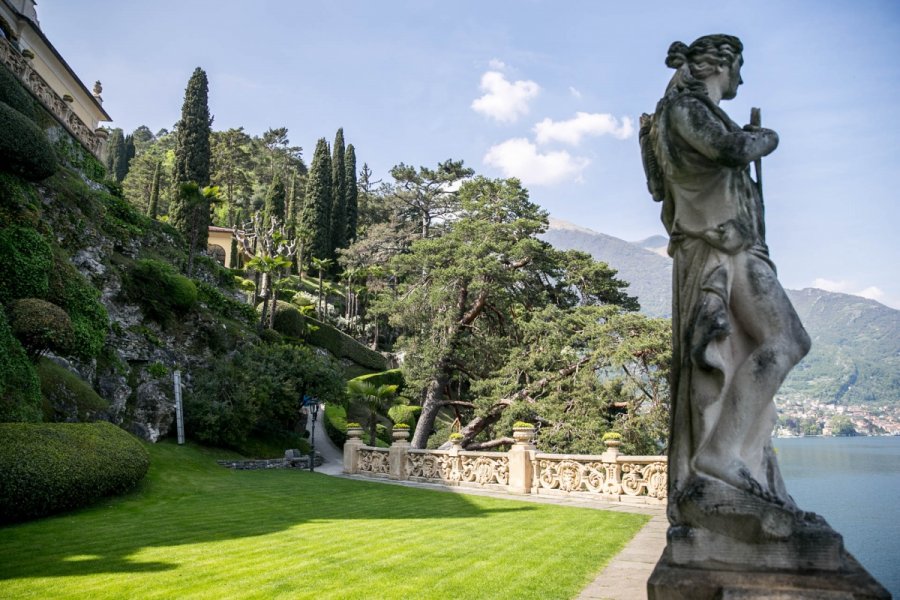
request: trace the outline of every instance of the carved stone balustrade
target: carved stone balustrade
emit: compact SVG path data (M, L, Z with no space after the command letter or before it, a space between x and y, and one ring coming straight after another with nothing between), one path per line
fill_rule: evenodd
M6 66L57 121L78 141L97 158L101 159L106 137L106 131L101 129L95 131L90 127L76 114L67 101L56 92L52 88L30 64L28 60L4 38L0 35L0 62Z
M440 484L450 486L474 487L500 490L512 493L593 497L628 503L665 504L667 485L667 458L663 456L626 456L618 454L618 449L612 447L601 455L580 455L538 453L529 438L518 443L507 452L481 452L465 451L456 446L446 450L413 450L405 439L399 439L388 449L362 445L356 436L344 445L344 472L353 475Z

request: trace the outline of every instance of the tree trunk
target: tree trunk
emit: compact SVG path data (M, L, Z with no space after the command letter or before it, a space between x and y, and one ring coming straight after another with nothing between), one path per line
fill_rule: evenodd
M262 300L262 308L259 326L260 331L265 328L267 320L268 298L269 294L268 283L268 274L262 272L261 281L262 292L261 296Z
M271 281L271 290L270 294L271 298L271 305L269 319L269 328L274 329L276 313L277 311L277 294L275 288L275 283L276 279L273 277Z
M442 405L442 391L446 385L448 378L446 372L446 360L442 362L437 375L427 386L422 408L411 443L411 447L417 449L424 449L432 432L437 415Z

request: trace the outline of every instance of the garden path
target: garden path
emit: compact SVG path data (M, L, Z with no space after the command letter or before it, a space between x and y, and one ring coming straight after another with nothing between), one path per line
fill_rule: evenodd
M322 456L323 465L316 467L316 471L331 475L341 475L343 470L343 451L335 446L329 438L325 429L324 416L324 406L320 404L317 414L314 437L316 453Z

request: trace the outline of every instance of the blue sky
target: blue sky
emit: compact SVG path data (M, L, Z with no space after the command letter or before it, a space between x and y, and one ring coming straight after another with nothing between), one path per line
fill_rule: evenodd
M103 82L105 107L122 129L171 127L179 117L186 81L196 65L208 71L214 129L242 126L253 135L277 126L288 126L291 142L302 146L307 162L319 136L332 140L338 126L380 179L398 162L431 166L447 158L462 159L484 176L520 176L536 201L555 217L632 241L663 232L656 206L647 193L635 134L638 116L653 109L672 72L663 65L669 43L720 32L739 36L745 44L744 84L737 99L722 105L737 122L746 123L752 105L762 107L763 124L780 132L781 147L763 162L769 244L785 288L816 287L865 295L900 309L900 194L895 183L900 172L900 61L900 2L892 0L709 2L415 1L202 1L40 0L37 8L43 30L89 87L97 78Z

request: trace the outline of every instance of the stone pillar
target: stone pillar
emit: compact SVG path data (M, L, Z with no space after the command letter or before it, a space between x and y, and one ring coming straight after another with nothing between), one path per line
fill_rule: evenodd
M508 453L509 465L509 478L508 491L512 493L525 494L531 493L533 474L533 467L532 463L536 449L534 442L534 429L514 427L514 436L516 442Z
M406 429L395 428L392 433L393 438L393 442L389 450L389 461L390 471L389 478L397 480L407 480L406 465L407 456L410 443L408 440L410 430Z
M347 428L348 440L345 442L343 450L343 472L346 474L354 474L358 473L359 449L363 444L361 437L362 432L362 428Z

